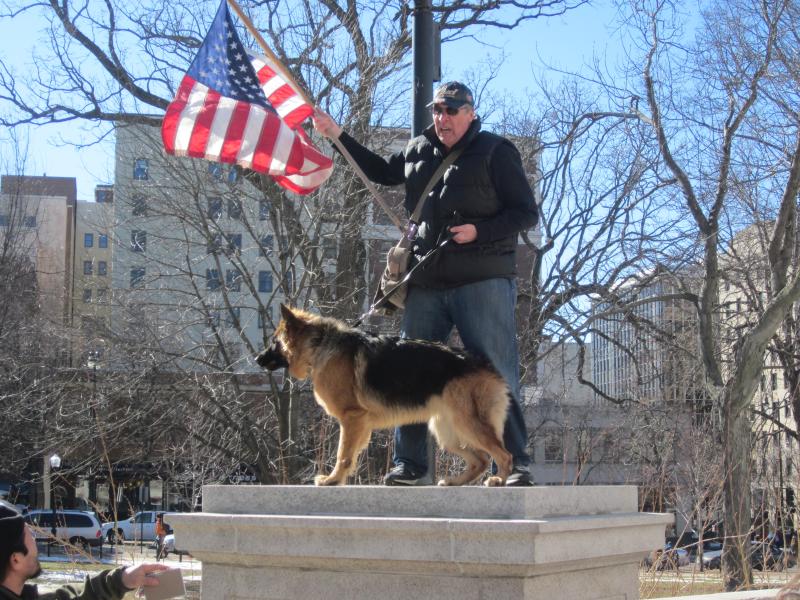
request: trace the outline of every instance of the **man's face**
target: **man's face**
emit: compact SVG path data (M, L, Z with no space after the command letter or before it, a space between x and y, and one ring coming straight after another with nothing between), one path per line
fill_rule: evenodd
M433 118L435 131L439 139L445 147L449 150L464 136L475 116L473 108L469 105L464 105L458 109L454 114L450 114L455 110L442 103L433 105Z
M36 542L30 527L26 524L25 529L25 545L28 554L16 553L22 562L23 572L29 580L38 577L41 573L42 569L38 557L38 550Z

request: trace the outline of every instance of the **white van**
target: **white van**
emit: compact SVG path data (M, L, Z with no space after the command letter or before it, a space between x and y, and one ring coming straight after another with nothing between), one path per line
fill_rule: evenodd
M75 510L57 510L55 514L56 522L56 537L77 546L87 547L102 546L103 538L100 524L94 514L90 512ZM54 512L50 510L36 509L23 515L26 522L30 524L36 539L46 539L51 538L52 534Z

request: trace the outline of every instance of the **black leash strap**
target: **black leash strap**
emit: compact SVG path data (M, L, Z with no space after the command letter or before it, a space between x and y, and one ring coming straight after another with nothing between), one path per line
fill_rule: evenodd
M443 241L423 255L420 259L392 289L385 293L379 300L372 304L368 311L359 317L351 326L356 327L360 326L363 322L378 310L388 303L388 299L398 290L404 285L408 284L415 271L427 263L443 248L453 239L453 234L448 231Z

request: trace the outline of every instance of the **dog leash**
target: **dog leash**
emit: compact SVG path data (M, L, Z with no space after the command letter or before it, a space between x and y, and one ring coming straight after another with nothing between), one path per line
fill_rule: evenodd
M370 308L355 321L351 326L355 328L359 326L379 309L388 303L388 299L398 290L404 285L408 284L415 271L431 260L439 251L452 241L454 234L448 230L443 240L425 254L420 259L393 288L386 293L377 301L372 304Z

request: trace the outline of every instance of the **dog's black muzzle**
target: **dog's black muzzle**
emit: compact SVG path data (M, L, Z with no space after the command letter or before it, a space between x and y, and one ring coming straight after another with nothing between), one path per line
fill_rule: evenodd
M282 368L287 368L289 365L283 353L282 346L278 340L274 340L272 345L261 352L256 356L256 361L258 365L270 371L273 371Z

